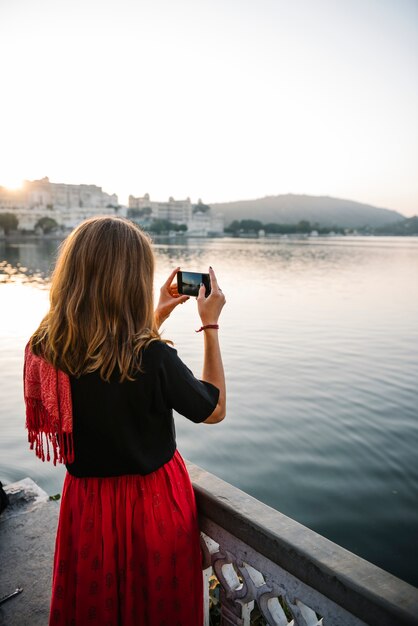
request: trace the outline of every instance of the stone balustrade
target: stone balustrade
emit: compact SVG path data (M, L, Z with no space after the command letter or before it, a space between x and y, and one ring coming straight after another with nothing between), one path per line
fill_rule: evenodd
M198 506L204 555L205 603L205 626L209 626L209 577L215 573L221 587L221 626L249 626L251 613L256 606L269 626L418 626L418 589L341 547L195 465L188 463Z

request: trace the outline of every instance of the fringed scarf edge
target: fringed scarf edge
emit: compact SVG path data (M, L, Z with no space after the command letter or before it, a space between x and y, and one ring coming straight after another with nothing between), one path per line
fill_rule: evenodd
M42 461L50 461L52 456L53 464L62 463L66 464L74 462L74 447L72 427L72 414L70 382L68 376L57 370L41 358L33 354L28 345L25 351L24 382L24 392L26 407L26 425L30 447ZM43 398L43 391L47 391L48 400L46 403L50 410L45 405Z
M44 461L50 461L52 452L52 459L54 466L58 463L65 464L74 462L74 454L73 433L63 431L59 424L54 424L50 416L44 406L41 400L32 398L26 398L26 426L28 433L28 441L30 445L30 449L34 451L37 457Z

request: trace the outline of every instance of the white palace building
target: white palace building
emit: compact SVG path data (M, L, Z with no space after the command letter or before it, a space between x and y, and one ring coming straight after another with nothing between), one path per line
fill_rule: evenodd
M167 220L175 225L183 224L187 225L187 234L193 236L222 235L224 228L222 215L213 215L211 210L200 202L194 206L189 197L185 200L176 200L170 196L168 202L152 201L147 193L142 197L129 196L129 207L119 206L117 194L108 194L96 185L53 183L46 177L39 180L24 181L22 188L14 190L0 186L0 213L14 213L18 220L18 231L34 231L39 220L45 217L49 217L55 220L60 229L71 229L85 219L97 215L114 215L116 211L120 215L130 217L146 228L155 220ZM139 214L146 214L137 219L131 215L137 209Z
M18 230L34 230L38 220L44 217L52 217L60 227L72 228L85 219L94 215L113 215L118 204L118 198L116 194L111 195L103 192L101 187L93 185L76 185L50 182L48 177L39 180L25 181L21 189L13 190L0 186L0 213L15 213L19 221Z

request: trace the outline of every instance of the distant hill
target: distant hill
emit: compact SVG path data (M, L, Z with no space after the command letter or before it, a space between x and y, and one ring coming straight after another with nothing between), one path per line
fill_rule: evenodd
M264 223L296 224L302 220L306 220L313 224L317 223L324 227L340 226L350 228L360 228L366 226L377 227L404 219L403 215L393 210L384 209L353 201L323 196L316 196L285 194L287 195L268 196L260 199L211 204L212 209L224 213L225 225L230 224L233 220L256 219Z

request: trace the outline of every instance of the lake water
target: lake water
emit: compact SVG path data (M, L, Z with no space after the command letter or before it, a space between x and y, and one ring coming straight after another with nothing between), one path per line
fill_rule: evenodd
M191 239L181 243L155 244L158 287L176 264L187 270L204 271L212 264L227 298L220 329L228 389L228 417L219 425L195 425L177 415L176 422L179 449L185 457L341 545L402 578L418 586L418 238L357 238L298 240ZM25 343L48 308L48 277L58 243L50 242L0 243L0 309L0 377L2 390L0 412L0 479L8 483L29 475L51 494L60 492L64 470L39 461L28 449L24 427L24 408L22 398L22 354ZM185 363L199 376L202 362L202 337L193 331L200 326L194 299L177 309L164 326L164 337L172 339Z

